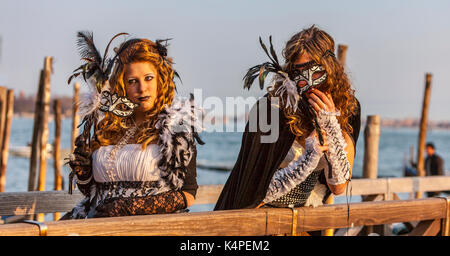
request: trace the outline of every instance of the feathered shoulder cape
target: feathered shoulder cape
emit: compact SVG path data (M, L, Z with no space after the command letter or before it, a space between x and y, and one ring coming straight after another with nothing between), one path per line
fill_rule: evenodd
M175 99L171 106L167 106L158 116L158 120L155 127L160 130L158 142L162 155L158 165L163 176L174 189L180 189L183 185L184 178L187 171L187 167L196 151L196 143L204 144L197 134L203 130L201 117L202 113L202 109L194 104L193 97L189 100L183 100Z

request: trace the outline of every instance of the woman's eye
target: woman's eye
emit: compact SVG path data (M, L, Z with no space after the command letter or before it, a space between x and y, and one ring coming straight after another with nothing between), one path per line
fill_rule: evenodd
M313 79L315 80L321 77L325 74L325 71L317 71L319 72L315 72L312 76Z
M147 81L151 81L153 78L153 76L146 76L145 79Z
M130 79L129 81L128 79L128 84L132 84L136 83L136 79Z

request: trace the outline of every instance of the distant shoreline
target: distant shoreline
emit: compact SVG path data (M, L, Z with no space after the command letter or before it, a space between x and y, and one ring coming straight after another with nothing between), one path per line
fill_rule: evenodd
M381 119L380 124L381 127L398 128L419 128L420 120L411 118L397 119L385 118L386 119ZM437 121L429 120L427 127L429 129L450 130L450 121ZM20 112L18 113L14 113L13 118L23 118L34 119L34 113L26 112ZM71 114L69 113L61 116L64 119L72 118ZM54 118L53 114L50 114L49 120L53 120ZM361 120L362 126L366 125L365 124L365 119ZM237 122L242 121L242 118L237 118ZM227 120L232 120L234 119L228 116Z
M23 112L21 113L14 113L13 118L18 118L33 119L34 117L34 113ZM64 114L60 116L63 119L72 118L71 115L64 115ZM49 116L49 120L54 120L54 115L50 113Z

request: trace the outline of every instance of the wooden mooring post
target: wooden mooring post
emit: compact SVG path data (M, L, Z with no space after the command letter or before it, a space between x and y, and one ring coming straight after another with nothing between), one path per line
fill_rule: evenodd
M2 133L0 133L1 140L0 149L1 147L0 168L0 192L4 192L6 183L6 174L8 158L10 134L10 132L14 110L14 91L11 89L7 89L1 86L0 93L0 106L1 104L0 113L0 122L2 125Z
M364 132L364 148L363 171L363 178L368 178L375 179L377 178L378 164L378 153L380 133L380 115L369 115L367 117L366 126Z
M364 147L363 170L363 175L362 173L364 179L376 179L378 175L378 153L379 149L380 127L380 115L368 115L367 118L366 125L364 131ZM383 236L390 227L380 226L366 226L364 232L365 234L378 233L382 233ZM379 200L379 195L375 194L373 195L363 196L363 201L370 201ZM384 199L387 200L390 195L385 195Z
M417 176L426 176L424 165L424 155L426 136L428 113L431 91L431 85L432 73L426 73L425 78L425 85L423 101L422 108L420 123L418 143L417 172ZM418 191L416 194L416 198L422 198L422 192Z
M41 69L38 86L38 90L36 96L35 108L34 112L33 129L31 145L30 161L29 168L28 187L28 191L36 191L36 164L37 164L39 148L38 149L39 144L40 126L39 124L42 120L41 115L41 111L42 99L43 89L44 71Z
M46 170L48 131L48 122L50 107L50 79L52 71L52 57L45 57L44 62L44 67L41 71L35 109L34 123L33 130L30 161L30 166L28 186L28 191L33 191L37 190L41 191L45 190ZM36 184L36 172L38 159L39 161L39 176ZM40 214L36 218L43 221L44 215Z
M60 150L61 138L61 103L59 99L55 99L53 107L54 111L55 129L55 137L53 145L53 149L54 171L54 191L62 190L62 183L61 160L61 154ZM54 220L60 219L60 212L56 212L54 215Z
M74 85L73 98L72 118L72 125L71 144L71 152L73 152L75 148L75 140L78 135L78 131L79 119L78 113L79 95L80 85L79 83L75 83Z
M48 122L50 110L50 79L52 68L52 57L46 57L44 67L44 77L42 101L42 107L41 111L42 115L42 121L40 124L40 129L41 131L39 144L40 144L39 158L40 162L39 169L38 191L44 191L45 189L46 173L47 161L47 147L49 131L48 128Z

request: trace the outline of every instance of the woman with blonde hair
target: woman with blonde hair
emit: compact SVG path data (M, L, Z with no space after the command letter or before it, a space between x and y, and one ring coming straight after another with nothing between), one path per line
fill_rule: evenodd
M262 90L264 86L264 80L269 74L273 74L273 84L268 89L268 93L255 104L249 116L256 116L256 118L250 118L243 135L241 150L236 163L227 181L216 205L215 210L263 207L292 207L321 205L331 193L340 194L344 192L351 175L356 145L360 128L360 107L343 67L334 55L335 46L332 37L319 28L313 26L297 33L287 42L283 52L285 64L281 65L275 52L270 37L270 49L259 39L262 47L271 61L250 68L244 79L244 88L250 88L254 80L258 79ZM274 142L266 143L261 139L267 132L260 120L270 120L274 110L278 115L279 119L270 121L278 124L278 139Z
M193 203L198 186L196 180L196 142L202 143L197 134L201 129L201 124L198 118L198 109L194 104L193 99L187 100L175 99L174 77L178 76L172 66L172 59L167 56L167 40L129 39L113 50L116 54L108 58L107 54L112 40L126 33L117 34L109 43L102 58L94 45L92 33L78 32L78 45L81 56L85 63L77 69L70 79L82 75L85 81L89 80L90 90L80 103L80 112L85 130L76 138L76 147L69 162L71 168L70 181L75 180L78 188L86 197L72 211L65 215L62 219L152 214L182 211ZM72 181L68 190L71 194Z

